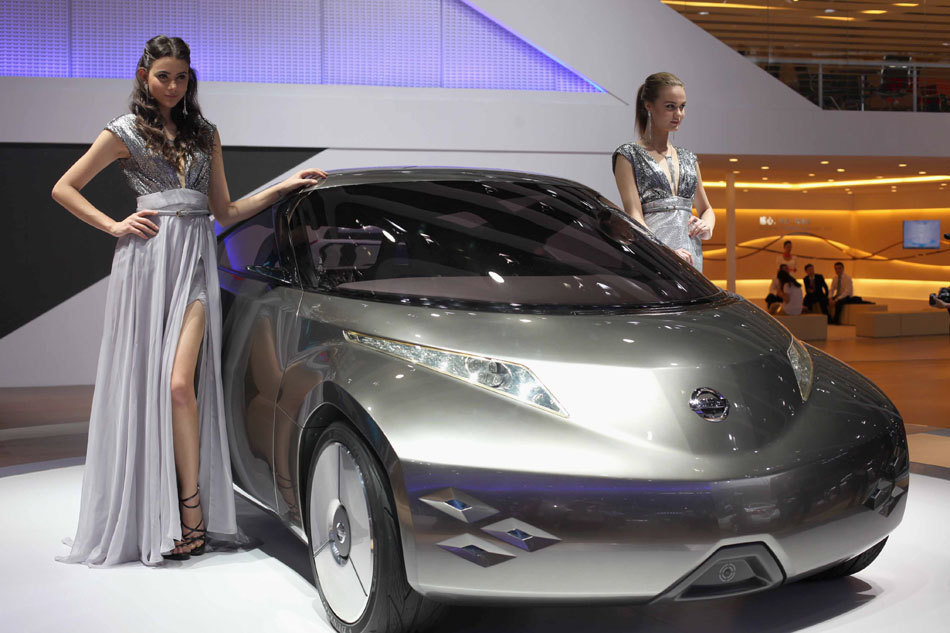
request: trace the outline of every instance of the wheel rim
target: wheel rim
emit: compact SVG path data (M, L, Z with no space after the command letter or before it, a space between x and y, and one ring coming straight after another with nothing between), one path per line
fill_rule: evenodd
M338 442L330 442L320 451L315 465L310 493L309 518L312 552L319 587L329 607L340 620L349 623L357 622L366 609L373 584L374 556L372 545L372 526L364 477L352 454L344 445Z

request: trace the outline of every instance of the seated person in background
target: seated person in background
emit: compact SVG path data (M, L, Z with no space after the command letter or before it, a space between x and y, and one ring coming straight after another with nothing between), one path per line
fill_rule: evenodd
M813 264L808 263L804 268L806 275L803 279L805 291L805 294L803 302L805 307L810 310L815 303L818 303L823 314L828 315L829 291L823 275L815 273Z
M845 304L861 301L853 296L853 283L851 277L844 272L844 267L843 263L839 261L834 264L834 268L836 275L832 283L829 302L829 312L833 311L833 316L829 316L828 324L840 325L840 316Z
M781 291L782 286L777 275L771 280L771 282L767 296L765 299L768 312L774 314L778 309L780 303L782 302ZM783 264L779 266L778 272L782 272L784 270L787 274L788 270L787 265Z
M947 309L950 313L950 303L946 302L942 300L937 295L933 295L932 303L930 303L931 306L937 308L942 308Z
M797 271L797 260L796 256L792 254L792 243L790 240L786 240L783 245L784 252L776 256L776 264L779 266L785 265L790 273L795 274Z
M780 269L776 277L781 285L781 292L782 302L780 308L780 313L788 315L800 315L802 311L803 299L803 294L801 285L789 272Z

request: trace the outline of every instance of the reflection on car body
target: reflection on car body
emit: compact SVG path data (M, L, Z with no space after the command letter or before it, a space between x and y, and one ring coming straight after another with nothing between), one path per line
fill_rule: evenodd
M569 180L514 172L417 168L342 171L220 235L219 262L225 309L223 369L234 477L239 491L278 516L311 547L315 580L332 624L342 630L401 630L389 605L400 604L399 622L430 621L448 602L639 602L700 599L748 593L810 576L851 574L871 562L904 513L909 468L903 422L891 402L869 381L833 358L798 341L773 319L738 297L722 292L597 193ZM713 398L697 405L696 392Z

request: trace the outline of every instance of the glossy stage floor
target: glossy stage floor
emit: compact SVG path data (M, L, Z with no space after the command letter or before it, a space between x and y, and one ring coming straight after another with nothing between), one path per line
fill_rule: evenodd
M136 632L161 631L300 631L332 632L311 582L306 547L270 516L244 502L239 504L239 524L256 542L254 549L215 553L154 569L135 563L100 570L54 562L54 556L67 552L61 540L75 528L83 466L74 459L0 468L0 562L0 620L5 631ZM453 609L437 631L444 633L574 633L578 631L676 633L694 632L783 633L795 631L853 633L945 631L950 618L950 541L946 537L950 516L950 480L913 474L905 519L875 563L854 577L832 581L798 583L757 595L698 603L629 607Z
M239 499L239 524L257 545L246 551L216 553L155 569L135 563L104 570L55 563L54 557L67 551L60 541L75 530L92 387L0 389L0 628L4 631L136 632L217 630L231 632L331 631L312 583L306 547L273 518ZM669 633L790 633L796 631L874 633L947 631L950 618L950 418L939 395L950 383L950 346L946 336L882 339L855 338L853 326L830 327L828 340L818 345L873 379L894 401L906 421L912 462L912 480L905 519L875 563L854 577L833 581L795 584L748 597L698 603L637 607L453 609L438 629L439 633L628 633L632 632Z

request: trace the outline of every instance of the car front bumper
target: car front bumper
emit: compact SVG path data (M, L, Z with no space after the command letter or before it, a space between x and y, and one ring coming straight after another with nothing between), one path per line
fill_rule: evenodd
M886 537L899 524L905 507L908 478L906 448L878 440L854 447L843 456L760 477L707 482L685 481L638 481L487 470L418 463L402 463L410 506L414 558L405 562L413 588L433 599L454 602L644 602L683 595L676 585L724 547L762 543L780 567L779 583L803 577L860 553ZM731 595L777 583L769 582L761 586L726 588L717 595ZM894 440L899 445L903 431Z

